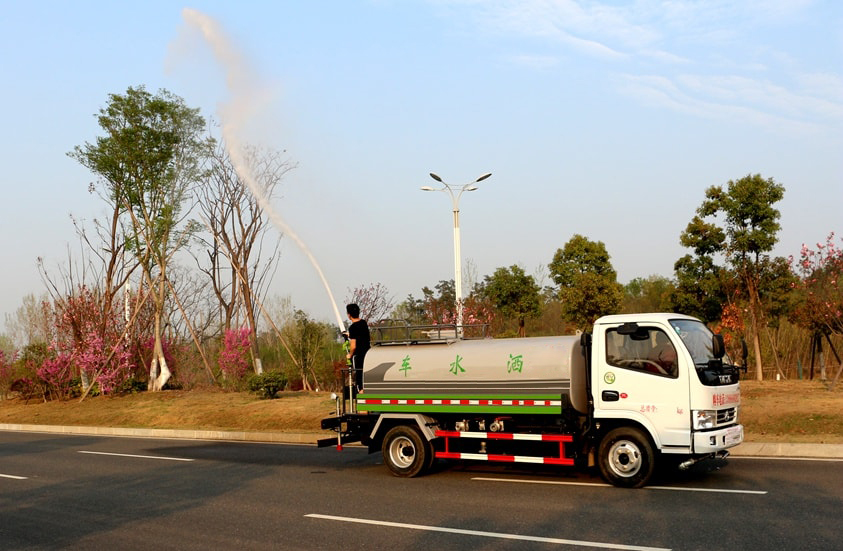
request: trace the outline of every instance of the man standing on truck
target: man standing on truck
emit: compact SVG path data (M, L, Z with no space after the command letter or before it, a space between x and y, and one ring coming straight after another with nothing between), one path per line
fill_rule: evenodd
M356 304L352 303L347 305L347 314L352 323L349 327L347 332L350 348L347 357L351 362L352 367L354 370L356 392L361 393L363 389L363 368L365 356L370 347L370 334L367 322L360 318L360 307Z

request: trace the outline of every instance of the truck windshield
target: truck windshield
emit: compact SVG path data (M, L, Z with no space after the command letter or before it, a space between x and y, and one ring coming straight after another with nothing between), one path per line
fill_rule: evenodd
M734 366L728 356L718 359L714 357L712 340L713 334L704 324L696 320L671 320L670 324L689 351L695 365L697 376L702 384L708 386L719 386L737 383L739 379L738 369Z
M689 351L696 366L703 366L708 365L709 361L715 359L712 350L712 339L713 333L701 322L694 320L671 320L670 323L675 332L679 335L681 339ZM724 358L724 363L730 363L728 358Z

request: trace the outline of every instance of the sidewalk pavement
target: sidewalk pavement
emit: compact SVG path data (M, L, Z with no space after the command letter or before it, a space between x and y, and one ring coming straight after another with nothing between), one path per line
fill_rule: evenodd
M33 432L84 435L212 440L273 443L315 444L317 439L330 437L333 433L327 431L307 433L283 432L191 430L172 429L122 428L19 424L0 424L0 431ZM785 443L771 443L745 442L729 450L732 457L767 457L829 459L843 459L843 444Z

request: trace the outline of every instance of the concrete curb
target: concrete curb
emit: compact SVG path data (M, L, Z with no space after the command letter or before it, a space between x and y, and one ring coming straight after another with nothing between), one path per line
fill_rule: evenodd
M246 442L315 444L317 439L330 437L332 433L326 431L318 433L196 430L71 426L20 424L0 424L0 431L55 433L60 434L157 438L238 441ZM745 442L729 450L733 457L768 457L830 459L843 459L843 444L783 443L767 443Z
M730 450L731 455L735 457L771 457L794 458L833 459L843 459L843 444L786 443L769 443L745 442Z
M292 443L315 444L317 439L323 434L311 433L299 433L248 431L226 431L204 430L131 428L109 427L78 426L37 425L29 424L0 424L0 431L29 432L82 435L135 437L144 438L216 440L275 443ZM325 435L330 436L326 431Z

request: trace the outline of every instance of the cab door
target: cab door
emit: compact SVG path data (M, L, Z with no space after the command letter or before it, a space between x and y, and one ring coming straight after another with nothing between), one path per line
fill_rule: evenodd
M595 349L594 364L596 368L595 417L626 418L637 420L657 434L663 449L686 449L690 447L691 441L687 360L679 351L684 350L674 338L679 339L671 331L654 324L621 324L607 329L601 336L602 342Z

